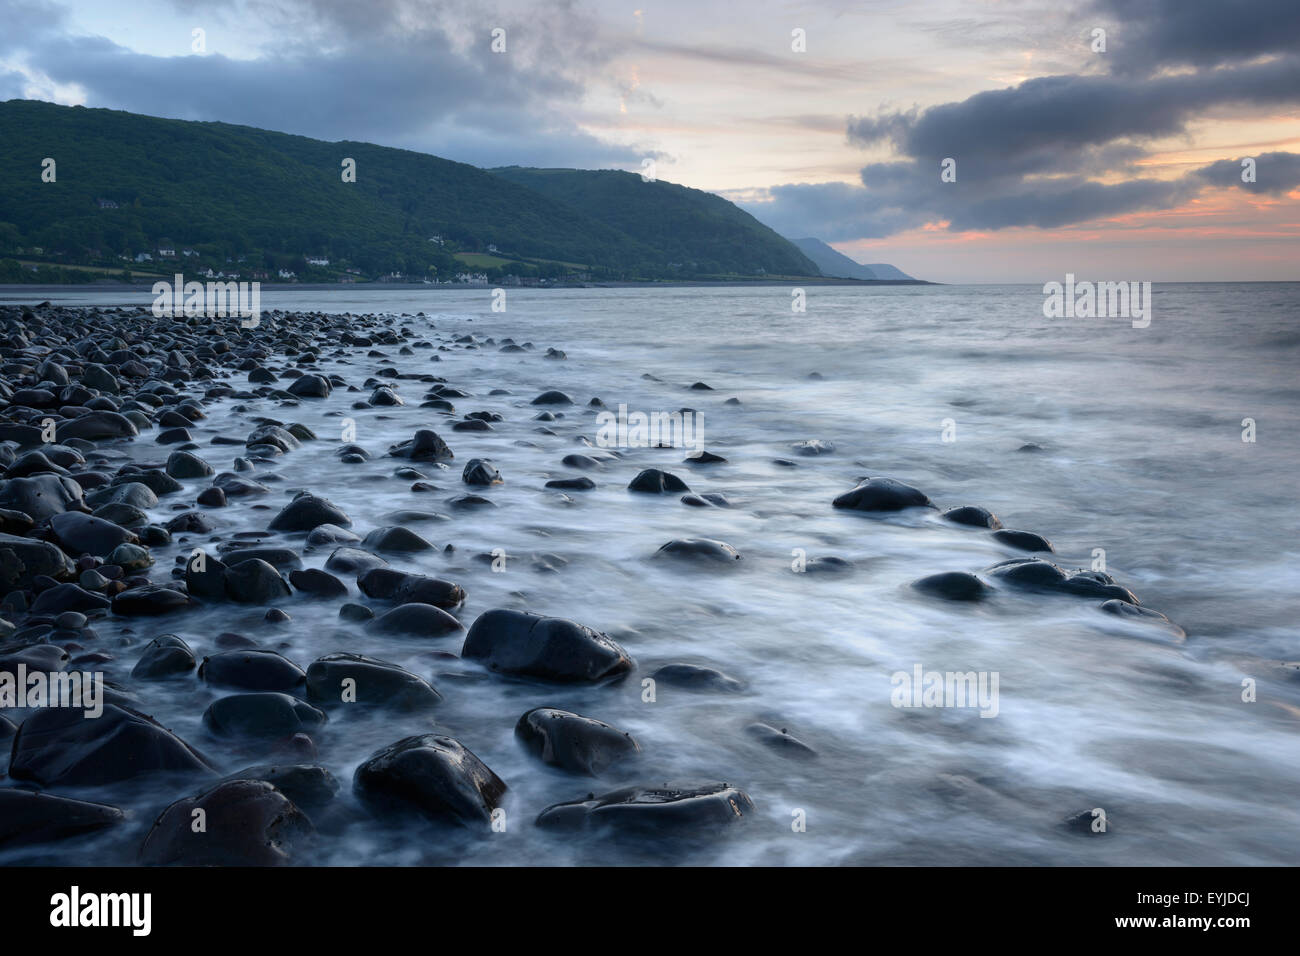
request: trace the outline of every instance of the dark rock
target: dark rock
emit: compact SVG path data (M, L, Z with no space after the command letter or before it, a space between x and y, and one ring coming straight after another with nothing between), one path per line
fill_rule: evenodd
M224 579L226 596L239 603L263 604L288 596L292 593L289 586L272 565L260 559L251 559L227 568L223 575Z
M249 767L227 778L233 780L257 780L271 784L298 807L308 811L313 811L324 807L332 801L340 788L339 782L326 768L314 765L300 764L268 765Z
M98 718L85 717L82 710L63 708L38 709L25 720L14 740L9 773L13 779L33 782L43 787L97 786L130 779L142 774L169 771L210 774L215 772L204 757L149 717L108 702Z
M332 552L325 564L325 569L343 574L359 574L372 568L388 566L386 560L367 551L348 547L339 547Z
M353 785L357 797L375 812L418 813L433 821L486 828L508 787L481 760L454 738L432 733L405 738L375 754L356 769Z
M658 494L684 492L691 491L685 482L673 474L652 468L641 471L628 485L628 491Z
M171 453L166 462L166 473L174 478L183 479L206 477L214 474L214 469L204 460L194 455L184 451L176 451Z
M578 476L578 477L559 479L553 479L546 482L544 487L564 490L590 490L596 487L595 482L587 476Z
M934 507L929 498L917 489L891 478L873 477L864 481L852 490L835 498L832 505L837 508L873 512L889 512L902 510L909 507Z
M21 512L37 522L68 511L80 511L84 509L82 487L70 478L52 474L39 474L27 477L11 478L0 481L0 508Z
M1165 615L1149 608L1143 607L1117 599L1108 599L1099 606L1102 611L1115 616L1160 627L1168 631L1174 637L1181 640L1186 637L1185 631L1173 622Z
M286 390L296 397L327 398L333 389L329 379L322 375L310 373L297 378Z
M542 707L527 711L516 724L515 735L533 755L544 763L570 772L595 776L601 774L612 764L639 753L640 747L630 735L598 720L557 709Z
M251 691L270 691L291 692L305 681L305 674L303 670L276 652L264 649L239 649L221 652L205 658L198 671L198 677L211 684Z
M0 848L47 843L73 836L86 834L122 823L126 814L114 807L56 796L51 794L13 788L0 789Z
M321 706L349 704L385 707L401 710L416 710L436 706L443 698L431 684L419 676L391 663L351 653L334 653L321 658L309 665L306 674L307 699ZM345 686L344 681L353 682Z
M132 678L144 680L164 679L187 673L197 665L193 652L183 640L175 635L167 634L155 639L147 645L144 652L131 673Z
M370 626L375 632L420 637L436 637L463 630L463 625L454 617L440 608L427 604L413 602L399 605L387 611L375 619Z
M970 526L995 530L1002 528L1002 523L998 517L984 508L977 506L963 506L949 509L943 512L941 516L943 519L951 522Z
M536 405L573 405L573 400L566 394L557 390L549 390L542 393L532 400L531 404Z
M746 734L769 748L788 756L805 759L815 758L817 754L815 749L792 735L784 728L778 729L762 722L755 722L745 728Z
M140 863L153 866L179 865L192 866L268 866L289 864L294 846L314 832L310 820L289 798L271 783L263 780L229 780L221 783L196 797L180 799L166 808L153 825L140 850ZM194 832L193 820L200 809L207 826L202 832Z
M746 793L725 783L715 783L696 786L674 787L628 787L585 800L552 805L541 812L536 821L539 827L570 830L592 827L609 827L616 831L640 835L669 834L713 829L741 821L754 812L754 805Z
M979 601L991 594L991 589L975 575L965 572L943 572L927 576L912 583L912 587L923 593L948 600L963 601Z
M495 672L562 682L597 681L624 676L632 669L633 662L623 648L605 634L569 620L506 609L493 609L480 615L469 630L462 651L463 658L478 661Z
M340 509L327 499L304 492L295 497L269 524L269 529L277 531L310 531L322 524L330 524L340 527L351 527L351 519Z
M325 598L341 597L348 595L348 589L345 583L333 575L323 570L317 569L308 569L304 570L292 570L289 574L289 581L293 588L300 592L308 593L316 597Z
M413 603L426 603L449 611L465 602L465 591L457 584L422 575L385 568L373 568L357 576L357 586L369 597L393 601L398 604Z
M436 432L427 429L417 431L412 438L391 447L387 453L391 456L404 458L414 461L430 461L449 460L454 458L452 451Z
M651 675L656 682L683 689L737 693L744 690L744 683L716 669L687 663L670 663L659 668Z
M660 547L655 554L694 560L705 560L722 564L731 564L742 559L740 553L732 546L719 540L703 538L673 539Z
M269 738L285 737L301 732L309 732L323 725L327 719L323 712L305 702L283 693L265 692L233 695L214 701L203 714L204 724L214 733L222 737L239 736Z
M368 548L381 552L404 553L432 550L435 546L415 533L404 527L396 526L386 526L375 529L364 538L364 545Z
M189 594L160 585L147 585L128 589L119 593L113 598L111 609L114 614L125 616L156 616L188 608L192 603Z
M89 554L103 558L122 542L136 542L135 534L109 521L79 512L66 512L49 517L49 525L56 541L64 550L73 555Z
M1050 541L1035 533L1013 530L1001 529L994 532L992 537L1005 545L1021 550L1033 552L1054 552L1054 548Z
M478 458L474 458L467 463L462 474L462 481L468 485L483 486L501 483L503 480L498 470L488 461Z

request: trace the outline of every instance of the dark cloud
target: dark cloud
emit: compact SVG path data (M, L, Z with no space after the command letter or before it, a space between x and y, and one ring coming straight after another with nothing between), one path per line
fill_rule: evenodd
M19 57L55 83L85 89L87 104L174 118L225 121L334 140L351 139L416 149L480 165L528 164L578 166L636 165L646 151L604 143L577 127L569 113L585 92L583 72L598 69L607 55L589 32L574 28L572 5L559 2L546 7L547 30L471 3L417 3L412 0L285 0L257 8L267 41L257 59L234 59L211 49L208 54L164 57L139 54L101 38L70 34L58 8L49 4L0 0L0 19L23 23L24 29L0 35L0 57ZM246 15L242 6L220 2L178 3L185 12L216 21ZM499 24L506 31L507 53L498 55L490 50L491 30Z
M1300 187L1300 154L1276 151L1255 156L1221 160L1203 167L1192 174L1194 178L1214 186L1240 188L1247 191L1281 195ZM1241 161L1247 158L1254 159L1254 182L1245 182L1242 177L1245 172Z
M1300 49L1300 4L1294 0L1249 0L1243 3L1232 0L1095 0L1093 11L1119 22L1107 35L1107 54L1123 72L1151 72L1168 65L1211 67L1272 54L1291 54Z

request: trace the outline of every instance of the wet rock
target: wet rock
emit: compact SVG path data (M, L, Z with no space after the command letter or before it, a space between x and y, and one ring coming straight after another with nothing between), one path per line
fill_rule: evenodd
M155 822L140 849L140 863L152 866L182 865L189 866L264 866L285 865L291 862L294 847L314 832L310 820L289 798L271 783L263 780L232 780L223 782L196 797L180 799L166 808ZM204 832L194 832L193 822L199 810L207 824Z
M219 487L209 487L200 492L196 497L196 503L208 507L225 507L227 503L226 495L223 489Z
M670 686L691 690L736 693L742 692L746 686L741 681L713 668L679 662L665 665L657 669L652 675L654 681Z
M59 422L56 428L56 436L59 443L74 438L95 441L117 438L133 437L140 433L129 417L119 413L105 410L95 410L74 419Z
M1111 599L1104 601L1099 608L1104 612L1124 619L1156 626L1168 631L1173 637L1180 640L1186 637L1185 631L1173 622L1165 615L1149 608L1143 607L1117 599Z
M928 595L948 600L961 601L977 601L982 600L991 594L991 589L975 575L965 572L942 572L922 578L912 583L912 587L918 591Z
M291 692L305 681L305 674L302 669L274 651L262 649L239 649L221 652L205 658L198 670L198 677L211 684L251 691L270 691Z
M784 728L778 729L762 722L754 722L745 728L746 734L765 746L784 755L801 759L811 759L817 757L817 751L806 743L793 736Z
M105 565L112 565L120 567L125 571L142 571L153 565L153 559L147 548L129 542L125 542L116 546L104 559Z
M467 463L462 474L462 481L466 484L477 486L484 486L502 483L503 480L499 472L489 461L475 457Z
M576 490L580 491L593 489L597 486L594 481L588 477L584 476L549 480L545 483L545 487L563 490Z
M449 460L454 458L452 451L436 432L427 429L417 431L411 439L390 447L388 455L415 461L432 461Z
M30 611L35 614L70 611L95 611L108 608L111 602L101 595L86 590L71 582L56 585L41 592L32 603Z
M339 508L327 499L304 492L295 497L271 522L269 528L276 531L310 531L323 524L329 524L340 527L351 527L351 519Z
M835 556L820 556L807 561L804 567L804 573L821 574L835 574L846 573L854 569L854 564L849 560Z
M630 735L598 720L554 708L540 707L526 712L516 724L515 735L531 754L547 764L569 772L593 776L600 775L613 764L639 753L640 747Z
M192 602L188 594L160 585L146 585L122 591L113 598L111 608L113 614L124 616L157 616L185 609L191 606Z
M998 517L984 508L977 506L963 506L951 508L943 512L941 516L944 520L964 525L995 530L1002 528L1002 523Z
M13 788L0 789L0 849L23 845L44 844L69 837L91 833L122 823L126 815L115 807L56 796L51 794Z
M447 610L455 608L465 601L465 591L457 584L418 574L399 571L388 568L375 568L366 571L357 577L357 586L369 597L392 601L399 604L412 603L424 603Z
M657 494L686 492L691 491L685 482L673 474L654 468L641 471L628 485L628 491Z
M1001 543L1020 550L1035 552L1055 552L1054 548L1049 540L1037 534L1029 532L1004 529L999 529L993 533L992 537Z
M386 560L367 551L348 547L339 547L333 551L327 560L325 566L327 570L337 572L341 574L360 574L372 568L388 566Z
M1135 605L1139 603L1136 597L1128 590L1116 584L1111 576L1102 572L1083 570L1067 571L1052 562L1039 558L1020 558L1002 562L985 570L987 574L1001 583L1024 590L1066 593L1089 597L1112 598Z
M753 803L746 793L725 783L713 783L704 785L669 787L628 787L585 800L552 805L541 812L536 821L539 827L564 830L573 830L594 827L607 827L619 832L646 836L710 830L740 822L755 812Z
M84 509L82 487L71 478L50 474L39 474L27 477L11 478L0 481L0 508L20 512L37 522L68 511L80 511Z
M308 699L319 706L354 705L391 708L404 711L419 710L436 706L443 698L428 681L396 665L381 660L350 653L335 653L323 657L309 665L306 674L306 690Z
M328 378L320 374L309 373L298 378L286 389L290 394L298 397L319 398L325 398L329 396L333 388Z
M566 394L558 390L549 390L542 393L532 400L531 405L570 405L574 404L572 399Z
M374 619L370 626L376 632L418 637L436 637L463 630L463 625L454 617L440 608L427 604L413 602L399 605L391 609Z
M683 463L698 465L723 463L728 462L726 458L711 452L702 449L687 455L683 460Z
M43 576L59 579L72 577L75 573L75 565L55 544L38 540L0 533L0 589L7 591L18 586L29 586L36 577Z
M272 565L260 559L252 559L243 561L226 569L223 576L226 596L232 600L240 603L265 604L281 598L287 597L292 593L289 586Z
M546 617L531 613L505 609L493 609L480 615L469 630L462 651L462 657L478 661L492 671L559 682L593 682L624 676L632 669L633 662L624 649L604 633L566 619Z
M833 499L833 506L837 508L871 512L890 512L902 510L909 507L935 507L927 496L912 486L891 478L873 477L865 480L852 490Z
M734 547L720 540L704 538L673 539L659 548L656 555L693 560L707 561L727 565L740 560L742 556Z
M235 547L222 552L222 559L228 566L233 567L244 561L258 559L270 564L278 570L288 568L292 569L301 567L301 560L296 552L288 548L262 547Z
M313 528L307 535L306 544L314 546L353 543L360 542L361 538L357 534L333 524L326 523Z
M13 779L32 782L44 787L100 786L155 772L215 773L205 757L149 717L116 704L106 703L99 718L86 718L81 709L51 708L34 711L22 724L14 740L9 773Z
M280 738L303 732L309 733L323 725L328 719L323 712L305 702L283 693L273 692L236 694L212 702L203 715L204 724L215 734L224 737Z
M443 735L425 734L405 738L379 751L357 768L353 781L354 792L361 801L377 813L417 813L432 821L486 829L507 788L504 782L456 739Z
M376 551L394 553L406 553L432 550L435 546L415 533L404 527L398 526L386 526L375 529L365 537L364 543L366 547Z
M179 479L190 479L210 476L214 474L214 469L204 460L188 452L182 451L175 451L170 454L167 460L165 468L167 475Z
M168 634L152 640L146 647L144 652L131 673L132 678L143 680L160 680L188 673L197 666L194 654L185 641L175 635Z
M366 606L354 603L346 603L340 606L338 615L340 619L352 622L359 622L371 620L375 617L373 610Z
M249 767L229 776L227 780L257 780L271 784L299 808L311 812L327 806L335 797L340 788L339 782L325 767L307 764L290 764L276 765L266 764Z
M310 594L315 597L324 598L342 597L348 595L348 589L345 583L333 575L323 570L317 569L296 570L289 572L289 581L293 588L300 592Z
M121 543L137 541L135 534L109 521L79 512L66 512L49 517L49 526L56 542L68 553L74 555L88 554L104 558Z

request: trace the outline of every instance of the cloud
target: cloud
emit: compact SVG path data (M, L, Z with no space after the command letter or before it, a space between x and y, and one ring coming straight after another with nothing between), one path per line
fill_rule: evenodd
M212 17L253 17L268 38L257 57L235 58L214 50L205 55L153 56L137 53L101 37L73 35L61 8L48 3L0 1L0 17L24 24L0 39L0 59L27 64L29 75L42 75L50 84L84 91L85 103L166 117L225 121L334 140L349 139L417 149L476 164L636 165L647 150L602 141L577 126L570 113L610 54L567 2L555 3L538 12L554 29L534 30L516 15L466 2L418 3L413 0L283 0L271 5L210 2L178 3L183 12ZM506 53L490 51L491 31L496 23L506 30Z
M1108 31L1108 52L1122 72L1150 73L1162 67L1174 65L1212 67L1273 54L1289 55L1300 48L1300 5L1293 0L1251 0L1250 4L1207 0L1096 0L1092 10L1120 22L1115 29Z

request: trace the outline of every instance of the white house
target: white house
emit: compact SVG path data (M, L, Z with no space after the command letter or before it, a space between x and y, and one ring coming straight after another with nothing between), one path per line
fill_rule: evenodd
M330 259L321 257L323 258L308 258L307 261L309 265L316 266L328 266L330 263Z
M152 261L153 257L151 253L144 252L136 254L135 261L138 262Z
M292 271L284 269L279 269L278 274L279 278L288 280L296 278L296 273Z

